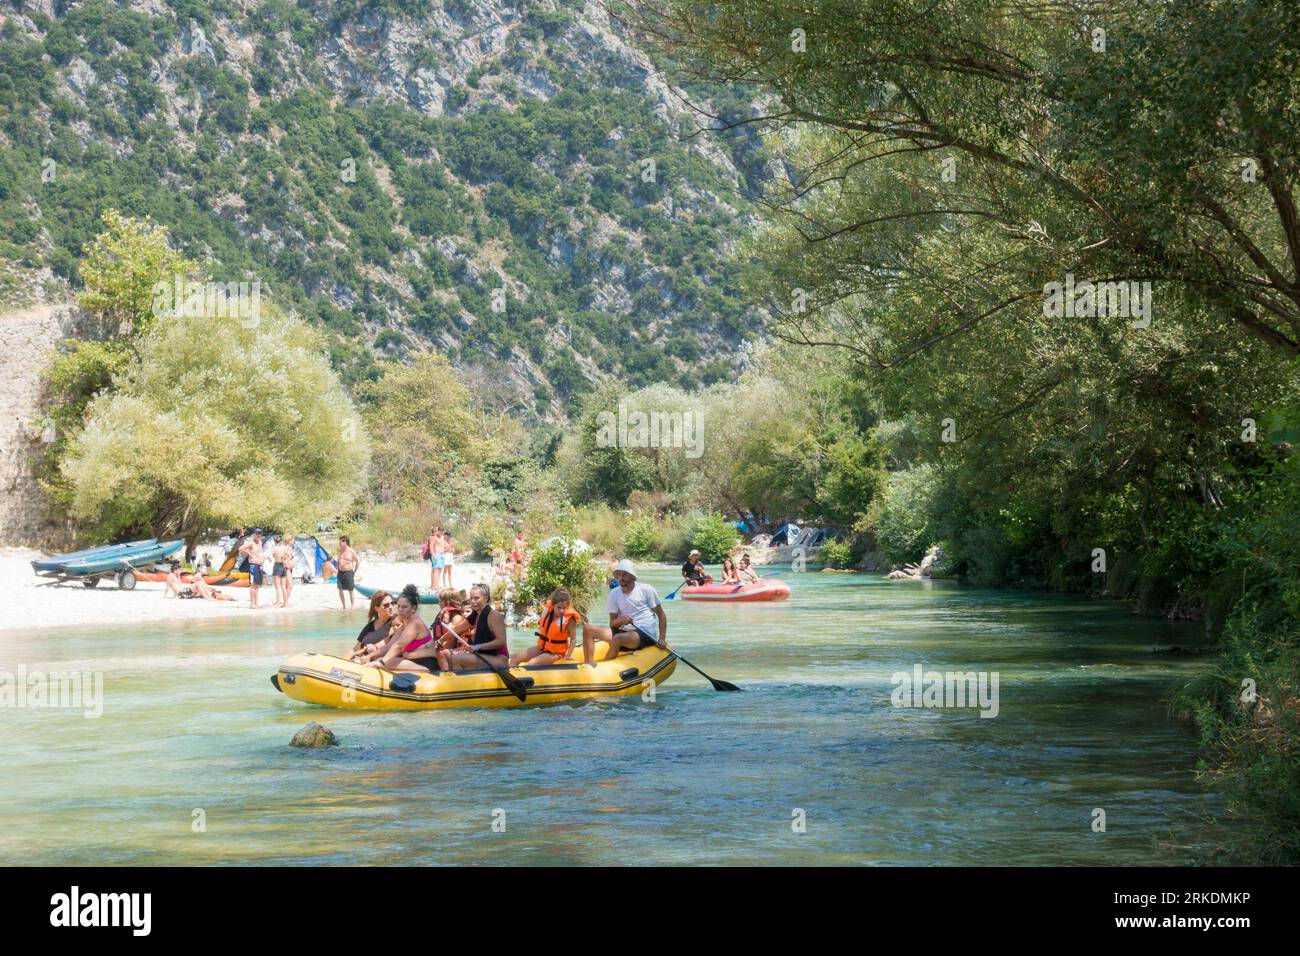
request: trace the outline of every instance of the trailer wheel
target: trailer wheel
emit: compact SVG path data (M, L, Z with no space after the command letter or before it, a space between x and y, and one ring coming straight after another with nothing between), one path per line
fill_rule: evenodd
M87 588L95 588L99 582L99 577L88 577L82 581L83 586Z
M137 580L133 571L129 570L124 570L119 572L117 579L118 588L122 590L134 590Z

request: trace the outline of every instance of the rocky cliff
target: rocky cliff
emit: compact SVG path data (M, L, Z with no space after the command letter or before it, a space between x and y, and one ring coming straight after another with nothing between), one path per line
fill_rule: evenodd
M354 381L373 375L375 360L430 348L445 349L485 396L537 418L563 419L595 381L706 383L731 375L762 322L742 312L728 260L734 239L747 229L764 168L758 141L742 135L721 148L716 139L689 136L698 118L598 3L483 0L217 0L60 1L44 0L0 12L0 261L50 269L75 288L77 259L105 206L164 222L187 254L206 260L218 280L261 279L265 293L328 330L335 363ZM693 90L697 105L733 116L750 109L716 90Z

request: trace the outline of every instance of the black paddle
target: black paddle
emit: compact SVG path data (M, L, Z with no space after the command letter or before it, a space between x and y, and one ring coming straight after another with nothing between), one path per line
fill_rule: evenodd
M526 701L527 691L525 686L520 680L509 673L508 667L497 670L476 650L472 646L468 649L478 657L485 667L497 674L509 690L522 702Z

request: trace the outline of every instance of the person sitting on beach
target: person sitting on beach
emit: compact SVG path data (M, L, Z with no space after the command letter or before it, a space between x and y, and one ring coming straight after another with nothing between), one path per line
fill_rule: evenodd
M588 624L583 630L583 644L586 662L594 663L593 647L596 639L604 640L610 645L605 660L614 659L622 649L635 650L653 645L666 649L667 618L657 591L649 585L637 582L634 566L630 560L624 559L618 562L615 573L619 581L619 587L610 590L607 605L609 627Z
M208 585L202 574L196 573L191 575L191 584L188 596L214 601L231 601L235 599Z
M698 550L692 550L682 566L682 576L691 585L701 585L711 583L713 579L705 570Z
M537 632L538 642L534 645L514 654L509 660L512 667L528 662L534 665L551 664L570 656L574 646L577 626L581 619L581 614L572 606L570 593L562 588L554 591L542 610Z
M181 595L183 582L179 570L181 566L180 562L173 560L165 580L164 599L171 597L175 597L179 598Z
M755 584L760 583L760 578L751 565L749 556L747 553L742 556L737 572L737 576L741 584Z
M729 556L724 559L722 566L722 584L737 585L741 584L735 565Z
M505 620L502 614L492 606L490 588L482 583L471 586L469 597L469 605L474 614L474 627L466 643L461 649L444 653L444 660L451 670L477 669L486 666L497 668L508 666L509 658Z
M394 618L394 601L391 595L383 590L377 590L371 597L367 622L359 634L355 643L346 656L350 660L365 663L370 660L370 652L380 645L386 646L390 628Z

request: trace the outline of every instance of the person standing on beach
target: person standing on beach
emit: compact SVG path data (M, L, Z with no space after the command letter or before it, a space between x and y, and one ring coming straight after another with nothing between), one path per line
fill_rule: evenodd
M272 555L273 565L272 572L273 586L275 593L275 607L284 607L285 595L285 588L284 584L286 575L285 543L283 537L277 534L273 540Z
M283 598L282 607L288 607L289 599L293 588L294 572L296 555L295 550L295 538L291 535L286 535L284 540L285 558L285 574L283 580Z
M429 534L425 540L422 553L424 558L430 562L430 591L438 591L441 576L442 559L441 544L441 528L431 526Z
M456 544L449 530L444 530L443 539L444 547L443 580L443 589L453 589L454 550Z
M357 552L353 549L347 536L341 536L338 558L337 585L340 598L341 607L346 610L355 607L354 580L360 561Z
M264 559L261 530L257 529L252 534L240 547L238 553L246 559L249 578L250 608L258 610L258 595L263 582L263 563Z

